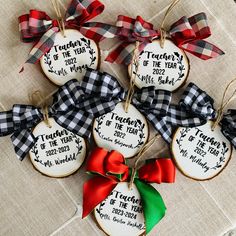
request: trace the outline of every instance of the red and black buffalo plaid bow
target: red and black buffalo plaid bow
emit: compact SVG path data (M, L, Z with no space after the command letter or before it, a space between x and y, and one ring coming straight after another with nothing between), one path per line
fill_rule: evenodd
M224 54L224 52L220 49L214 45L202 39L208 38L211 34L211 32L207 22L207 18L205 13L200 13L188 18L184 16L172 25L167 33L168 35L177 46L182 49L204 60L207 60ZM139 16L135 19L125 16L118 16L117 26L118 28L117 35L123 42L114 50L107 56L106 61L113 63L125 64L127 65L131 63L132 57L133 52L135 48L133 42L138 41L140 42L139 47L139 52L141 53L146 45L154 39L159 38L161 34L160 30L153 30L153 25L145 21Z
M24 42L34 42L36 43L31 51L30 50L28 60L25 62L35 64L45 54L53 47L56 33L60 30L59 27L58 19L52 19L44 12L36 10L30 10L30 13L23 15L19 17L19 28L21 35L21 40ZM97 23L91 24L94 26L86 26L86 22L98 15L102 13L104 9L104 5L100 1L96 0L72 0L68 7L65 15L64 22L65 28L71 28L79 30L84 36L92 39L96 41L100 41L105 38L114 37L115 27L105 24L101 23Z

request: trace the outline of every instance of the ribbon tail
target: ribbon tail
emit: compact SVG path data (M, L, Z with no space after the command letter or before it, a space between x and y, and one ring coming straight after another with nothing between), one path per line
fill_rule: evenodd
M83 25L86 22L90 20L103 12L105 7L104 4L97 0L72 0L67 9L65 17L66 17L67 21L76 21L79 25Z
M170 28L170 34L173 40L178 47L198 57L203 60L207 60L224 54L224 52L216 46L202 39L208 38L211 34L210 27L208 26L206 14L204 13L200 13L188 18L185 16L173 24Z
M57 27L53 27L44 34L39 41L32 49L29 54L29 56L26 62L26 63L35 64L40 60L43 55L44 55L53 47L54 43L55 36L59 29Z
M18 159L22 161L34 145L37 140L34 136L29 130L26 129L24 130L19 131L21 132L15 133L11 136L11 138L14 148L16 154Z
M62 115L58 115L54 117L56 122L63 127L68 130L75 134L76 134L86 139L90 137L93 120L94 116L86 111L76 108L74 108L74 110L68 112Z
M146 182L153 183L161 184L162 183L171 183L175 182L175 166L171 158L160 158L156 159L152 159L146 160L146 164L141 167L138 172L139 176L139 179Z
M99 42L107 38L114 38L117 34L118 28L115 26L103 23L97 22L88 22L90 23L86 23L79 29L82 34L86 37L92 39L97 42Z
M176 125L172 123L168 122L167 121L167 117L158 118L156 117L152 114L150 114L149 117L150 118L149 121L152 120L152 122L151 122L153 126L162 137L168 145L169 144L171 143L173 134L175 129L176 129ZM169 113L169 111L167 114L168 117ZM154 120L155 122L155 123L153 122Z
M122 42L120 45L111 52L108 55L105 60L111 63L123 64L128 65L132 62L133 53L135 49L135 45L134 43L126 42ZM147 42L141 42L138 49L139 51L140 54L144 49L147 44Z
M203 60L207 60L213 58L215 58L221 55L223 55L225 54L221 49L214 45L204 40L198 39L200 40L195 40L191 42L185 43L187 44L180 45L180 48L198 57Z
M115 188L117 184L118 183L113 180L100 176L96 176L86 182L83 187L83 211L82 218L86 217L97 205L107 198L114 188Z
M13 113L11 109L10 111L2 112L0 112L0 137L5 136L6 136L13 133L14 131L14 130Z
M127 42L122 42L119 46L109 53L107 57L106 56L105 61L107 61L111 63L123 64L127 65L131 63L132 57L132 53L135 47L135 45Z
M155 188L150 185L143 182L137 179L136 178L134 182L140 194L142 201L143 210L144 214L146 229L146 234L148 234L159 221L164 217L166 209L166 207L162 198L158 191Z

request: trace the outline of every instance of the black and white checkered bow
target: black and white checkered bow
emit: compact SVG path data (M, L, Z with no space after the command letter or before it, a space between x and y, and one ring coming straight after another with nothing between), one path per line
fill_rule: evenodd
M81 84L81 86L85 94L90 94L90 98L87 104L83 103L84 107L79 107L93 113L95 117L102 115L111 111L115 108L116 104L120 102L125 100L127 93L119 84L115 77L107 73L103 73L96 70L88 69L85 75L85 77ZM165 116L168 110L171 99L171 92L163 90L155 90L154 86L149 87L145 87L135 92L133 96L132 103L152 124L158 131L157 123L160 118Z
M214 100L196 85L192 83L189 83L182 96L180 100L178 105L171 104L168 111L166 116L158 121L159 130L162 136L167 143L171 143L172 139L172 135L177 127L193 127L205 124L209 120L213 119L217 116L215 110L213 107Z
M66 129L74 133L86 138L90 135L91 127L93 119L93 115L87 111L79 109L79 102L83 103L86 97L82 89L81 91L80 83L76 80L71 80L61 87L59 89L53 96L53 103L48 109L49 117L53 117L57 123ZM22 161L26 155L34 145L38 138L34 136L32 132L32 128L36 126L39 122L43 120L43 113L41 108L36 107L28 105L17 105L19 104L13 106L12 110L5 112L0 112L0 136L12 134L11 138L17 157Z
M189 83L182 96L180 100L178 105L170 104L167 114L164 118L158 120L159 131L164 139L167 143L171 143L173 134L177 127L194 127L199 126L205 124L209 120L213 120L216 118L217 114L213 106L214 101L208 94L193 83ZM236 110L229 110L223 117L221 122L222 128L221 126L222 132L229 141L236 147Z
M91 130L93 118L100 116L113 110L118 102L122 101L125 99L127 92L121 87L116 79L109 74L100 72L96 70L88 69L82 81L72 80L63 85L53 96L53 104L48 109L49 113L49 117L53 117L58 124L70 131L86 138L89 137ZM14 146L15 151L19 159L22 160L33 146L38 139L32 133L31 129L38 123L43 120L43 114L40 108L28 105L14 105L12 111L0 112L0 136L12 134L11 138ZM171 93L167 91L157 90L153 87L147 87L135 93L132 102L132 104L140 110L155 127L158 118L165 116L171 99Z

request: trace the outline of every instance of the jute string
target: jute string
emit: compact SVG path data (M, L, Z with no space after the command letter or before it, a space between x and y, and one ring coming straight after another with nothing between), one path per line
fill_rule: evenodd
M131 103L134 92L135 80L136 78L139 65L139 41L136 41L132 59L131 64L131 75L129 88L125 103L125 111L127 114L129 106ZM135 74L134 72L134 68L136 69Z
M216 129L215 128L220 122L223 116L224 112L224 110L230 102L232 102L236 97L236 89L234 89L233 93L230 95L228 99L226 99L227 94L231 86L236 82L236 78L232 80L231 80L227 86L226 87L224 91L220 106L218 110L217 111L217 117L215 121L212 126L212 130Z
M133 166L130 180L129 185L129 189L131 189L133 185L137 169L138 169L138 165L141 159L148 149L154 144L157 139L161 137L161 135L157 134L152 138L142 147L138 153L135 158L136 158L136 160L134 164L134 168ZM163 149L163 148L159 150L157 154L161 152Z
M49 119L49 114L47 101L50 96L51 98L51 94L45 98L43 96L41 92L41 91L38 90L29 95L29 99L32 105L36 106L37 107L41 107L41 110L43 115L43 119L46 125L50 128L51 128L51 125Z
M164 17L161 24L160 31L160 45L162 49L164 46L165 41L167 34L167 33L164 26L165 22L165 21L167 17L170 13L180 0L173 0L172 2L165 13Z
M63 17L61 13L60 5L58 0L51 0L51 2L57 16L58 25L61 33L62 33L63 37L65 37L65 25Z

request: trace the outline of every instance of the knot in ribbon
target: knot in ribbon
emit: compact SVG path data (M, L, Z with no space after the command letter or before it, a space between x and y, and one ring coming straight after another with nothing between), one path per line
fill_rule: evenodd
M146 41L151 42L153 38L157 36L157 32L153 29L153 25L151 23L147 22L141 17L139 16L135 19L126 16L120 15L119 14L116 26L118 27L118 29L117 33L119 37L120 38L128 42L136 42L134 41L144 42Z
M119 182L125 182L129 181L130 173L129 167L125 163L125 159L119 152L115 151L108 152L107 150L100 148L96 148L91 154L88 160L87 167L87 172L94 174L94 176L84 184L83 191L83 218L87 216L95 207L108 197ZM149 233L152 229L164 216L166 208L161 196L155 188L147 183L173 183L175 180L175 166L170 158L161 158L159 159L154 159L150 160L138 170L134 182L140 194L142 203L146 227L146 233Z
M205 124L209 120L215 120L218 115L213 105L214 101L205 91L201 90L198 86L193 83L189 83L184 92L180 100L178 105L170 105L166 116L159 120L157 125L161 127L159 130L162 136L167 143L171 143L173 134L175 130L178 126L183 127L194 127L199 126ZM231 142L234 147L236 147L236 135L235 131L236 123L236 115L235 110L228 110L227 114L223 114L221 122L221 130L225 137Z
M85 100L87 103L83 90L81 90L79 82L76 80L70 80L57 91L53 96L53 104L48 107L48 113L49 117L53 117L57 123L66 129L85 138L89 137L92 123L94 115L78 107L85 107L82 105ZM22 161L27 154L34 145L38 138L33 135L32 130L40 121L44 120L43 112L41 108L29 105L22 105L18 104L13 106L12 110L4 112L0 112L0 136L4 136L12 134L11 138L13 143L14 148L18 158Z
M140 42L139 44L138 51L141 52L143 51L145 47L148 43L152 42L153 39L159 35L157 31L153 29L153 25L150 23L144 20L141 16L137 16L136 20L127 16L119 15L118 18L116 25L117 26L117 30L116 34L123 42L116 48L111 52L109 54L105 60L111 62L111 63L126 64L126 65L131 64L133 51L135 50L135 45L133 44L136 40Z
M21 36L21 40L26 43L31 42L36 42L33 48L30 52L26 63L30 63L34 64L53 47L56 33L59 32L59 26L58 19L51 19L45 12L36 10L30 10L30 14L21 15L19 18L19 28ZM79 30L84 36L92 39L98 41L102 40L105 36L106 32L103 27L95 30L93 27L84 27L85 22L86 22L93 18L102 13L104 9L104 5L100 1L96 0L72 0L67 8L63 22L66 28L71 28Z
M111 111L115 108L116 104L120 102L125 100L127 93L120 85L116 79L116 78L109 74L104 72L104 73L89 68L86 72L84 79L81 85L85 92L89 94L89 98L91 106L84 108L88 111L90 111L97 116L102 115ZM154 126L158 131L158 127L156 124L159 118L165 116L168 110L171 99L171 92L163 90L156 90L154 86L145 87L137 91L135 91L132 99L132 103Z
M220 49L214 45L204 40L211 35L210 27L208 25L207 18L205 13L200 13L188 18L184 16L174 23L171 26L168 32L168 34L171 39L177 46L183 50L188 52L200 58L200 59L207 60L224 54L224 52ZM139 16L135 19L130 18L126 16L118 16L117 27L121 27L117 31L117 36L124 41L107 56L106 60L112 63L116 63L123 64L127 65L131 63L132 55L134 48L133 42L137 40L141 42L139 49L139 54L143 51L146 45L151 42L156 38L160 38L161 34L161 30L153 30L152 24L146 22Z

